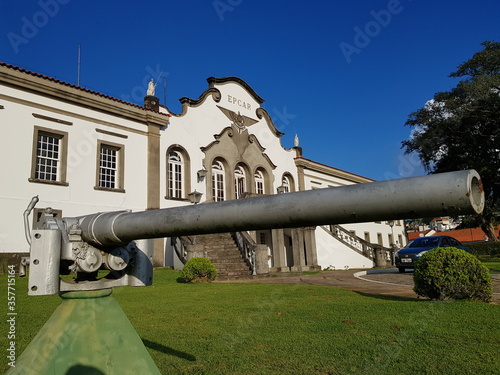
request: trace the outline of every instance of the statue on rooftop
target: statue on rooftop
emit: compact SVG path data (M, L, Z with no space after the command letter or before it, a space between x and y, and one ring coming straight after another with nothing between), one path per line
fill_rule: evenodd
M154 96L155 94L155 89L156 85L154 84L154 80L152 77L150 81L148 84L147 92L147 96Z

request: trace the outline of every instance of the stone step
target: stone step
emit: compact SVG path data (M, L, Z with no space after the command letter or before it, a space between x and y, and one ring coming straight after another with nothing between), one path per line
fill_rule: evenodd
M203 245L205 255L216 267L218 274L217 279L222 280L227 280L243 278L249 278L251 275L251 269L247 264L239 250L231 234L229 233L222 233L220 234L215 234L199 235L195 236L195 243L199 245Z
M253 274L249 271L244 272L240 271L238 272L234 271L230 271L228 272L222 273L218 273L216 279L226 278L230 279L231 278L245 277L249 277Z
M201 242L201 241L205 242L226 241L232 241L232 235L229 233L225 233L221 234L215 234L199 235L195 236L197 242Z
M239 252L239 249L235 246L234 242L233 244L221 245L203 245L204 247L204 251L208 252L213 251L217 251L222 250L220 251L229 250L233 251L235 250Z
M219 250L214 250L204 251L204 252L208 257L219 258L225 257L236 256L236 255L242 258L242 255L238 249L217 249Z
M245 261L241 256L240 254L233 254L235 255L221 257L217 256L207 256L207 260L208 259L213 263L221 264L226 263L236 264L239 263L245 263Z
M244 261L242 257L240 255L239 257L229 258L208 258L212 263L217 264L226 264L224 263L231 264L242 264Z
M228 263L224 264L214 264L215 268L218 270L223 270L240 271L249 270L250 268L245 264L237 264Z

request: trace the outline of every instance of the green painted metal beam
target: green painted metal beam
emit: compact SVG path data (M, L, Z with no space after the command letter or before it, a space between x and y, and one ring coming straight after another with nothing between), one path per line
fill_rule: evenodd
M147 375L160 373L136 331L115 299L111 296L112 289L105 290L70 292L62 294L62 302L18 359L15 368L11 368L6 375L20 374L25 375L84 375L117 375L136 374Z

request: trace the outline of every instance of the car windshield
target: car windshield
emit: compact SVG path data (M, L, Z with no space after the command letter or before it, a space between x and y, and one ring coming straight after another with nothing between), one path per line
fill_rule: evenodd
M426 247L433 247L438 246L439 242L439 238L430 238L425 237L421 238L418 238L412 241L412 242L407 246L411 248Z

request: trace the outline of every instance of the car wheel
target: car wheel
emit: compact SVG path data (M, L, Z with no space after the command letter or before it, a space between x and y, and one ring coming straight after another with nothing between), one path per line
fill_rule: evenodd
M399 274L400 273L405 273L405 268L403 267L398 267Z

